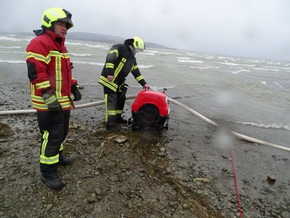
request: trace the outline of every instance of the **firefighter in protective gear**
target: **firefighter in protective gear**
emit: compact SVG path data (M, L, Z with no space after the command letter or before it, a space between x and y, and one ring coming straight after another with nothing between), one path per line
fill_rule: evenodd
M139 52L145 50L145 44L143 40L138 37L133 37L135 38L126 39L123 44L116 44L112 46L107 55L105 64L98 81L104 88L104 95L106 111L105 123L108 130L119 130L116 126L117 123L125 123L127 122L122 116L124 106L126 98L126 94L128 86L125 82L126 78L130 72L132 73L138 83L146 89L150 89L148 85L145 81L139 70L136 60L135 55Z
M50 189L61 189L65 184L57 177L57 168L58 164L66 165L71 163L71 159L67 158L62 155L63 148L63 144L68 132L70 110L73 105L70 95L73 94L75 100L81 100L81 94L78 89L77 81L72 76L72 67L68 53L65 44L65 36L67 32L73 25L71 13L62 8L50 8L45 11L42 18L41 30L34 31L37 36L31 40L26 49L26 60L28 72L28 77L30 81L30 89L32 101L32 105L37 111L37 116L39 128L42 135L41 141L40 158L40 170L42 175L41 179Z

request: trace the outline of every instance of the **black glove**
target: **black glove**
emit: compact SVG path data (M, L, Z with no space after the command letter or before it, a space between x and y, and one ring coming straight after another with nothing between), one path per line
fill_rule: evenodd
M49 111L59 111L61 110L61 106L57 99L55 95L55 93L52 89L48 89L50 90L43 92L42 96L44 100L46 105L47 105Z
M71 91L74 97L75 98L72 100L77 101L81 100L82 96L79 90L79 88L78 84L73 84L71 87Z

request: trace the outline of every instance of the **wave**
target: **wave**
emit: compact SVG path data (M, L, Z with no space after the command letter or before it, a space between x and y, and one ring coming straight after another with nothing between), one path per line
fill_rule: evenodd
M175 86L152 86L151 84L150 89L154 91L158 91L162 92L164 89L168 90L173 89L177 86L173 85ZM141 89L139 88L143 89L142 88L139 84L135 84L135 83L129 86L132 88L136 88Z
M290 68L289 67L285 65L284 67L282 66L275 66L271 67L270 65L270 69L273 69L278 70L276 69L283 70L290 70Z
M22 64L27 62L24 60L6 60L0 59L0 63L4 63L15 64Z
M91 44L79 42L76 42L66 41L66 45L71 45L80 46L84 46L92 48L97 48L108 49L109 47L108 45L102 44Z
M267 82L265 81L261 81L259 82L265 85L267 85Z
M211 69L219 69L219 67L211 66L189 66L189 68L194 69L204 69L202 70Z
M26 52L22 51L24 52L18 51L20 52L11 51L7 52L9 51L0 51L0 53L5 54L26 54Z
M221 64L229 66L236 66L240 65L240 64L229 62L218 62Z
M271 83L277 86L282 89L284 88L282 85L277 82L273 82ZM267 82L263 81L261 81L259 82L265 85L268 85Z
M155 66L153 65L138 65L138 68L143 69L147 69L152 68Z
M242 72L250 72L251 70L241 69L242 70L238 70L231 73L233 74L238 74Z
M280 70L279 69L265 68L259 67L261 68L253 68L253 70L260 71L270 71L279 72Z
M290 127L288 123L288 126L287 124L279 123L266 124L260 123L250 122L245 121L241 122L234 122L232 123L241 124L247 126L252 126L261 128L272 129L284 129L290 131Z
M92 54L88 54L74 53L70 53L71 56L78 57L88 57L92 56Z
M280 87L280 88L284 88L282 85L277 82L272 83L274 84Z
M75 65L76 64L84 64L91 65L100 66L104 66L104 63L92 62L78 61L73 61ZM155 65L138 65L139 68L146 69L151 68Z
M0 59L0 63L18 64L22 64L27 62L24 60L6 60ZM76 64L84 64L89 65L100 66L104 66L104 63L93 62L77 61L73 61L75 65ZM155 66L153 65L139 65L137 66L141 69L145 69L152 68Z
M142 55L155 56L155 53L151 52L145 52L141 53Z
M164 49L156 50L150 49L150 53L158 54L165 55L181 55L181 53L175 52L168 50Z
M0 36L0 40L5 41L24 41L23 37L22 39L16 38L5 36Z
M19 46L0 46L0 48L7 49L21 49L21 47Z
M194 60L188 57L175 57L177 58L177 62L184 63L203 63L203 61L198 60Z
M174 86L166 86L168 87L161 86L163 87L157 86L150 86L151 90L156 91L158 91L163 92L165 88L167 90L173 89L176 87ZM81 83L82 86L99 86L101 85L97 82L92 82L94 83ZM142 87L138 84L133 84L135 85L130 85L130 88L135 88L142 89ZM176 97L175 98L175 99L188 98L192 96L178 96ZM1 83L0 81L0 85L2 84L6 84L7 86L7 83ZM16 82L15 84L17 84ZM23 84L25 84L24 82Z
M103 66L104 64L104 63L90 62L77 61L73 61L74 64L85 64L90 65Z

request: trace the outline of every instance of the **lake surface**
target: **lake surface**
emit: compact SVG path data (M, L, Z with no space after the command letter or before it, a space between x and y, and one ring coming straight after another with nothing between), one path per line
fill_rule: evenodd
M148 48L143 52L137 54L137 61L141 72L152 89L162 91L164 87L168 96L174 98L207 117L217 122L225 122L231 125L233 130L252 137L289 147L290 119L289 113L290 109L290 63L265 60L245 59L233 57L226 57L169 49L162 49ZM72 60L74 64L74 77L78 79L80 85L100 88L97 81L104 64L106 55L111 45L88 41L69 40L69 33L66 43ZM27 84L29 90L25 57L25 49L32 37L29 36L1 33L0 38L0 86L6 86L18 84L22 86ZM137 91L141 88L132 75L128 75L127 82L133 91ZM187 112L180 110L180 114Z

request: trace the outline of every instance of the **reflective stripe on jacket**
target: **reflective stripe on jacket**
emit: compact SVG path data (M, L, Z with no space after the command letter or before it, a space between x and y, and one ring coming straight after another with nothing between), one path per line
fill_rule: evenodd
M71 102L70 97L71 89L71 85L78 82L72 78L71 65L70 58L64 43L65 42L65 38L57 35L53 32L49 30L45 30L45 33L34 38L31 41L28 45L26 51L26 61L28 69L28 75L30 82L30 87L32 102L32 106L37 110L43 111L47 111L48 109L42 97L42 90L46 89L51 88L55 91L56 96L61 105L63 110L67 110L71 108Z
M138 66L136 62L136 59L128 45L124 44L117 44L112 46L107 55L105 64L100 77L98 81L100 84L106 87L115 92L117 92L119 86L123 83L130 72L132 73L136 80L140 85L144 86L146 83L144 79L139 70ZM113 81L109 81L107 78L108 75L113 75L114 77Z

